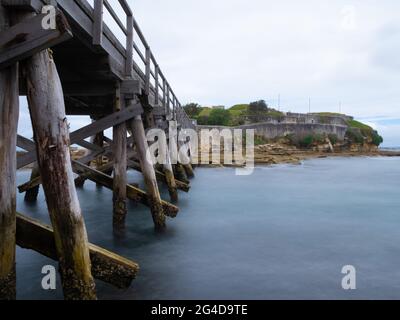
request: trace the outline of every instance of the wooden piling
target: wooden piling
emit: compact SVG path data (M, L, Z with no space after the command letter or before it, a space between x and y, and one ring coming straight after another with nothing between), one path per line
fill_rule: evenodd
M173 165L174 173L177 178L181 181L182 181L187 184L191 183L190 182L186 173L186 171L184 167L181 163L176 163L178 164Z
M43 51L26 60L26 78L28 102L36 141L37 156L48 208L53 227L61 277L65 299L96 299L94 279L91 274L91 265L89 253L87 234L82 214L74 183L69 147L70 142L67 119L65 113L64 99L61 84L55 64L48 51Z
M127 206L126 201L127 197L126 193L127 177L127 134L126 123L124 122L113 127L113 154L114 162L113 197L113 223L114 227L120 228L124 227L127 213ZM120 111L123 106L124 101L121 101L119 88L117 88L114 110L116 112Z
M150 207L156 231L157 230L161 230L166 227L165 216L162 205L162 201L158 187L154 168L153 164L147 158L148 147L141 115L136 117L130 121L130 124L135 144L143 174L150 203Z
M168 150L167 148L166 155L166 161L163 165L163 172L165 176L165 180L167 184L170 197L171 201L173 202L177 202L178 200L177 184L175 178Z
M35 202L37 199L39 192L39 185L36 185L26 191L24 199L27 202ZM37 161L32 168L30 180L33 180L39 177L40 177L39 167L38 166Z
M184 164L183 166L185 171L188 178L194 178L195 176L193 168L191 164L189 162L188 164Z
M0 70L0 173L1 171L0 180L0 300L14 300L16 296L15 254L16 234L16 144L19 107L18 64L15 64L7 68ZM8 25L8 19L6 10L0 4L0 31Z

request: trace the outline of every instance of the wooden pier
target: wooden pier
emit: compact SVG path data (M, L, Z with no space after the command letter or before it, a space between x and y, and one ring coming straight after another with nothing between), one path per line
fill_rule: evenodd
M178 129L196 128L186 114L155 58L126 0L117 0L125 15L119 16L108 0L94 0L94 8L85 0L0 0L0 239L0 299L16 299L15 245L34 250L45 256L58 261L65 299L97 299L94 278L108 282L119 288L129 287L139 269L138 264L89 243L82 212L75 188L84 186L86 179L113 191L113 225L116 230L124 229L128 201L133 200L148 206L156 231L164 230L168 217L177 217L178 190L188 192L190 188L189 178L194 175L190 164L172 163L168 149L158 151L167 154L168 162L156 167L146 159L149 147L145 132L155 127L168 132L168 121L176 121ZM32 167L31 180L18 187L19 192L26 192L25 201L36 201L39 185L43 186L52 227L48 226L16 212L16 171L28 165ZM27 96L34 135L33 140L17 135L19 96ZM93 123L69 133L68 115L88 115ZM146 187L145 191L127 182L127 168L142 172ZM106 10L126 37L119 40L103 20ZM71 158L70 145L77 145L88 150L87 155L77 161ZM167 184L170 196L169 202L160 198L159 182ZM45 29L42 22L51 16L53 8L55 13L54 26ZM113 139L105 138L104 131L112 127ZM16 158L16 147L27 152ZM168 137L177 143L177 137Z

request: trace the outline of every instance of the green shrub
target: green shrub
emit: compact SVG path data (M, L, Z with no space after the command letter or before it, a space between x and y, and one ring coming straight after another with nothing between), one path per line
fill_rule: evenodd
M331 143L334 145L338 142L338 136L335 134L329 134L328 137Z
M377 146L379 146L383 141L383 137L379 135L377 131L373 131L372 136L372 143Z
M228 110L224 109L212 109L209 115L208 120L208 124L211 125L216 125L227 126L229 125L231 116Z
M350 128L347 129L346 136L352 143L358 143L360 144L364 142L364 137L359 130L355 129L350 127Z
M300 139L298 143L300 147L307 148L311 146L314 143L315 139L313 135L308 135Z
M263 145L268 143L268 140L263 136L256 135L254 138L254 145Z
M199 116L198 118L197 116L197 121L198 125L207 125L209 124L208 122L208 118L210 117L206 116Z
M314 134L313 137L313 142L321 143L325 142L325 135L317 133L318 134Z

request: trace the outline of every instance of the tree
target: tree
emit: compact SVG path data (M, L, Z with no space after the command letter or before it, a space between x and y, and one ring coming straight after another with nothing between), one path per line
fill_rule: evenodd
M220 125L225 126L229 125L230 120L231 116L229 111L225 109L213 109L210 113L210 114L208 118L208 124L211 125Z
M248 109L248 113L251 115L259 115L268 112L268 106L264 100L258 100L260 101L251 102L249 105Z
M202 109L200 105L196 103L190 103L183 106L183 107L188 116L192 118L197 116L201 111Z

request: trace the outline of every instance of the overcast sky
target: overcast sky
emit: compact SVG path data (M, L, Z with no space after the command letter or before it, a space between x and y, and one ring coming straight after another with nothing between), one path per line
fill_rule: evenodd
M245 103L264 98L272 107L277 107L278 95L281 95L281 109L285 111L308 112L311 97L311 111L339 111L340 101L342 105L341 111L370 123L383 133L387 145L400 145L400 114L399 103L400 65L400 0L323 1L319 0L287 1L246 0L128 0L141 27L163 71L181 102L197 102L203 105L224 105L228 107L238 103ZM116 4L115 10L121 12Z

